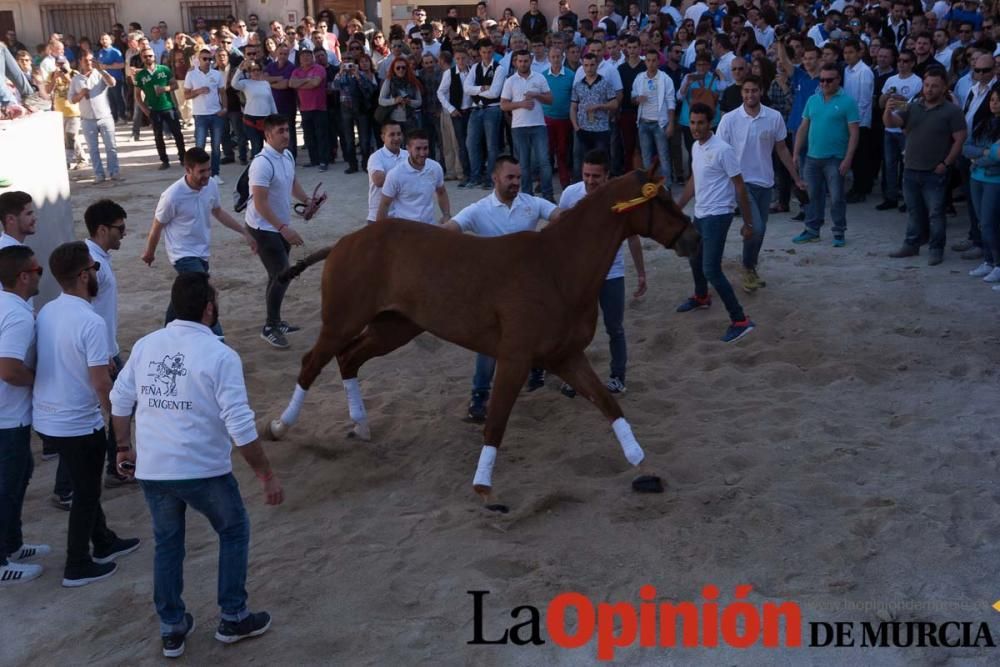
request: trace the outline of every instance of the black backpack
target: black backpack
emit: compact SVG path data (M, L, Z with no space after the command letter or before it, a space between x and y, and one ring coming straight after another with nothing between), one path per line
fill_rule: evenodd
M254 159L264 156L263 150L250 161L237 180L233 193L233 203L234 211L238 213L245 211L252 197L249 184L249 171ZM265 158L272 165L272 176L274 167L269 158Z

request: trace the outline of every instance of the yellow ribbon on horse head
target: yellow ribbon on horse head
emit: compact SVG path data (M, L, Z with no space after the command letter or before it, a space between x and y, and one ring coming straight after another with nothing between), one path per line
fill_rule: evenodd
M661 187L666 179L661 178L654 182L649 182L644 184L641 189L641 196L625 201L614 204L611 209L613 213L620 213L628 211L641 205L649 201L657 196Z

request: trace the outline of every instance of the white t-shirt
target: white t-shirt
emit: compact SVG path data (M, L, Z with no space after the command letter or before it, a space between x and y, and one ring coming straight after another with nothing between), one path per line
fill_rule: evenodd
M521 102L525 100L525 94L529 92L542 94L550 92L550 88L545 77L536 72L530 72L527 77L521 76L518 72L511 76L505 81L500 99L515 102ZM511 127L515 128L541 126L545 125L542 103L536 99L531 109L515 109L512 113Z
M107 328L109 346L112 352L112 356L118 355L120 351L117 341L117 314L118 294L116 278L113 269L110 254L106 252L97 244L90 239L84 240L90 251L91 257L101 265L97 273L98 285L98 295L90 301L93 308L106 324Z
M197 115L209 115L218 113L222 108L218 91L225 88L225 82L221 72L212 68L206 73L196 67L189 70L184 80L184 90L192 90L207 87L210 92L198 96L192 99L192 114Z
M702 15L709 10L707 4L699 1L688 7L684 14L684 19L687 20L689 19L693 21L695 28L697 27Z
M735 187L731 179L740 173L740 164L735 152L731 146L714 134L703 144L698 141L694 142L692 150L692 171L695 188L694 198L695 202L694 212L696 217L702 218L714 215L732 214L736 204Z
M576 204L586 196L585 182L580 181L568 186L562 193L559 202L559 208L564 211L570 208ZM610 269L605 280L615 279L625 276L625 270L624 255L625 243L624 241L616 254Z
M413 167L409 160L404 161L387 174L382 190L382 194L391 198L392 202L389 212L390 217L398 218L431 224L437 224L434 211L435 191L444 186L444 173L439 163L428 158L420 171Z
M208 184L199 190L194 190L187 184L185 177L181 177L162 193L155 212L155 218L163 225L166 250L171 265L184 257L196 257L206 260L210 255L211 227L210 213L221 206L218 186L214 180L209 180Z
M253 411L249 407L241 362L237 353L219 340L208 327L196 322L175 320L165 327L146 336L137 341L111 392L112 415L129 416L135 406L136 434L136 478L151 480L201 479L231 473L231 442L241 447L257 440Z
M718 85L720 93L727 87L734 84L731 67L733 62L737 57L732 51L728 51L719 58L716 69L719 75Z
M665 73L659 70L651 80L647 72L640 72L635 78L630 92L632 99L644 95L647 99L638 108L637 121L656 121L664 128L669 122L669 112L676 108L676 94L671 78Z
M881 94L888 94L891 89L896 88L896 94L903 96L909 101L922 90L922 79L912 72L910 76L903 79L897 74L890 77L886 81L882 89ZM902 133L902 129L886 127L884 131L892 133Z
M16 294L0 289L0 358L16 359L22 362L29 368L35 368L35 321L33 312L27 301ZM7 429L30 425L32 421L32 386L15 386L0 380L0 428Z
M295 167L294 156L286 149L281 155L265 141L262 152L252 161L248 175L251 194L253 186L262 186L268 188L268 202L273 213L279 221L287 225L291 223L291 214L292 208L291 195L295 177ZM261 231L276 232L278 231L258 212L252 198L245 211L245 222L250 227Z
M459 225L463 232L470 232L483 237L495 237L519 232L536 230L539 219L547 220L557 206L545 199L519 192L509 208L498 199L495 192L462 209L453 219Z
M749 116L743 104L735 109L723 115L716 131L717 136L732 147L738 156L743 178L746 183L768 188L774 186L774 175L772 153L775 145L786 138L787 132L784 120L779 112L762 104L756 117Z
M105 426L99 400L90 381L89 371L91 367L106 366L111 356L105 322L94 310L91 303L79 297L63 293L40 310L37 320L37 365L33 399L33 418L35 430L41 434L57 437L71 437L88 435Z
M368 220L375 222L382 193L382 188L374 184L371 177L374 172L381 172L387 176L397 166L408 160L408 151L401 148L398 154L394 154L384 146L371 154L368 161L369 189L368 205L369 203Z

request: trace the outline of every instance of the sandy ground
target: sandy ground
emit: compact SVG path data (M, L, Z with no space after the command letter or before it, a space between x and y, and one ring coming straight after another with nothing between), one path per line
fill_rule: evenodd
M203 517L190 513L185 600L201 626L187 642L189 664L522 665L595 663L596 643L568 651L548 641L542 646L469 646L474 631L471 590L488 590L484 625L490 639L512 624L510 609L521 604L543 608L561 591L579 591L595 601L638 601L639 586L652 583L661 602L700 601L702 585L717 584L727 605L737 584L753 584L752 604L796 600L806 621L950 620L995 621L998 522L996 380L997 294L965 273L973 266L949 251L942 267L885 257L902 239L905 215L876 215L870 202L849 207L848 248L837 251L825 243L795 248L789 241L800 227L785 214L772 219L760 269L768 288L741 300L760 328L736 346L718 342L727 320L719 302L707 311L678 316L673 308L692 291L686 262L646 241L650 293L627 304L626 327L630 352L628 390L620 402L668 491L661 496L638 496L629 491L630 471L608 426L592 405L560 396L556 377L543 390L521 397L512 417L494 481L512 513L498 516L481 510L469 487L481 443L480 428L462 422L472 373L472 354L428 336L362 369L362 382L375 438L370 444L347 439L348 415L336 366L330 366L309 395L303 417L287 441L266 446L288 496L280 508L265 507L258 484L239 456L233 461L253 524L248 587L252 608L270 610L275 624L267 636L229 648L214 641L217 541ZM56 465L38 459L24 512L26 538L54 545L41 580L0 593L0 664L137 664L161 660L152 595L153 546L148 512L137 488L106 491L103 504L111 526L122 535L143 537L142 550L122 560L116 577L75 591L60 588L67 515L48 505ZM304 352L318 332L319 269L292 285L285 302L285 319L304 326L287 353L269 348L257 336L263 317L264 269L231 232L215 228L212 264L228 341L243 357L252 405L259 415L273 417L286 405ZM152 269L138 260L158 196L182 171L159 172L148 129L141 144L130 144L120 131L126 184L95 186L88 171L73 173L73 207L80 237L85 206L101 197L114 197L127 208L129 233L114 260L120 287L120 340L125 354L136 339L159 326L173 275L162 247ZM966 664L995 661L993 649L763 649L623 649L615 657L623 664ZM339 161L323 179L332 200L312 223L297 225L307 242L298 258L363 225L367 191L365 174L345 176ZM588 353L602 376L609 360L606 338L601 327ZM739 244L734 230L727 250L726 273L736 281ZM449 186L454 211L483 194ZM964 209L949 227L952 242L964 236ZM241 167L224 166L227 199ZM309 191L322 175L303 168L299 176ZM848 605L911 606L877 613Z

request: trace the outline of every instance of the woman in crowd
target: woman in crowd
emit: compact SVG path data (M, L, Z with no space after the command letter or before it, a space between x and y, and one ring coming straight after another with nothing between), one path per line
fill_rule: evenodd
M232 87L244 93L243 122L246 135L250 142L251 150L251 159L259 153L263 146L264 138L264 119L269 115L278 113L271 90L271 84L264 79L264 73L259 63L245 59L234 76L232 82Z
M994 290L1000 291L1000 269L996 266L1000 258L1000 82L993 85L986 102L982 103L974 116L973 130L963 149L964 154L972 163L970 187L971 203L978 217L982 236L983 264L969 272L969 276L980 277L986 282L995 283Z
M381 62L389 55L390 50L384 34L381 30L375 30L371 36L370 41L370 55L373 63L376 69Z
M388 76L381 86L378 101L379 105L393 108L389 118L400 123L405 133L419 126L419 114L422 103L420 85L413 70L409 58L400 58L394 61Z

